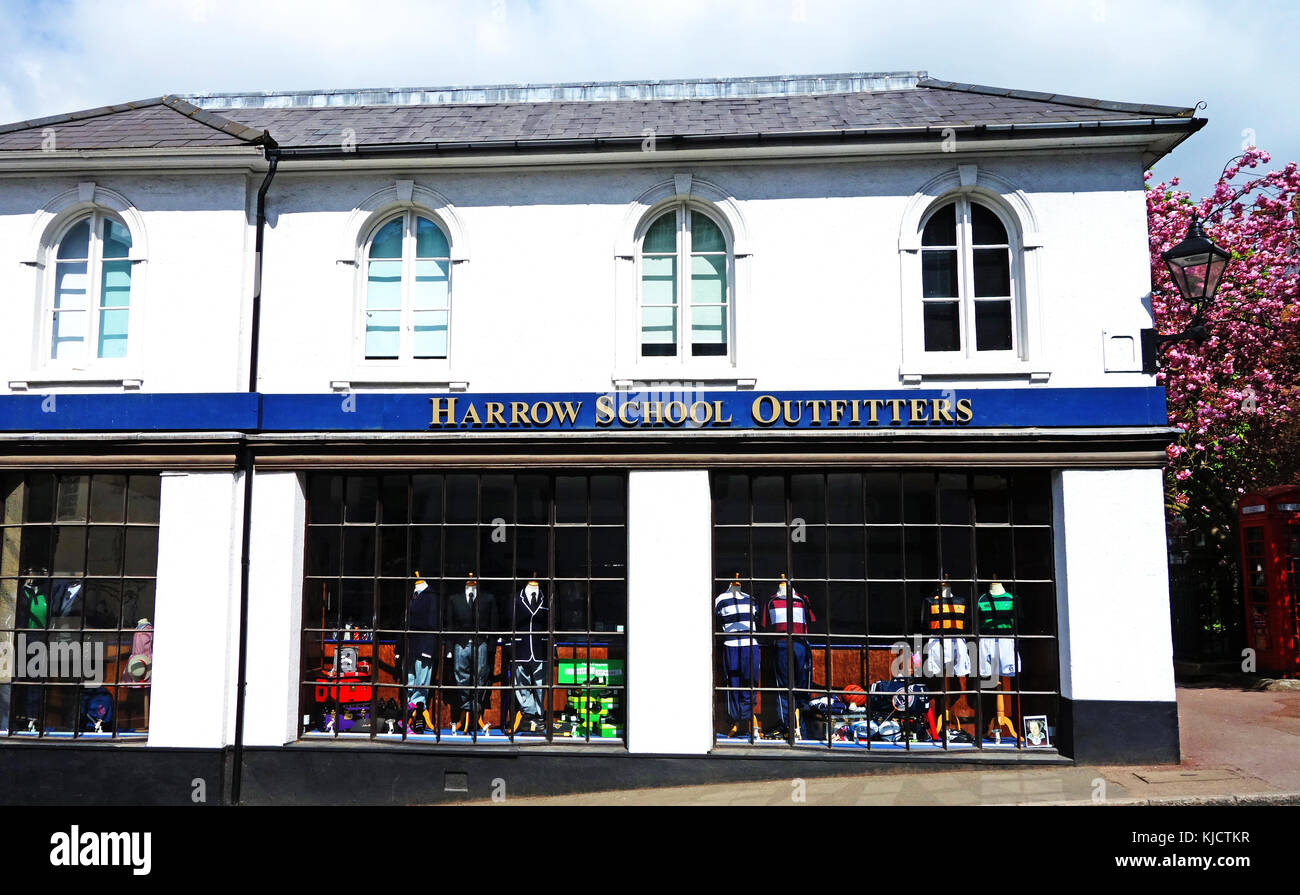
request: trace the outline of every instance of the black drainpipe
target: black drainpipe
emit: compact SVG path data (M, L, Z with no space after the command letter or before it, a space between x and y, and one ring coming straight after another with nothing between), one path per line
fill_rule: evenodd
M254 467L252 451L245 435L239 440L238 465L243 475L243 508L241 548L238 667L237 672L236 718L230 798L232 804L240 804L241 795L247 663L251 527ZM279 154L273 143L263 148L269 167L258 191L256 210L255 263L251 316L250 355L248 393L258 392L258 374L264 237L266 221L266 197L278 167ZM260 402L257 421L260 427Z

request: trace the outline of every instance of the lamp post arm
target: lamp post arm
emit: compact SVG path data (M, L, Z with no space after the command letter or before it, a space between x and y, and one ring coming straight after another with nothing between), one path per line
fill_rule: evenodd
M1141 330L1141 347L1144 373L1151 374L1158 373L1163 365L1165 349L1172 344L1185 341L1193 341L1199 346L1208 339L1208 333L1203 321L1203 309L1198 309L1185 329L1178 333L1160 336L1153 327Z

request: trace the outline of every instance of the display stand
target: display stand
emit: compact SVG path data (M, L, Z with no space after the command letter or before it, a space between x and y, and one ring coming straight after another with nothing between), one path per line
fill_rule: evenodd
M999 692L996 696L996 716L990 720L987 733L990 738L1000 738L1000 730L1005 727L1010 733L1013 740L1019 741L1020 739L1012 722L1005 712L1005 692ZM1003 675L1001 677L1002 691L1009 691L1011 687L1009 676Z
M1013 645L1012 668L1019 672L1019 650L1014 645L1018 627L1011 602L1014 598L1004 588L995 572L986 595L990 599L1006 598L1007 604L1005 610L990 603L991 618L983 614L983 597L977 598L976 607L979 618L977 627L980 637L1009 635ZM1003 673L1000 677L1000 688L995 697L995 713L988 724L986 736L1000 744L1003 728L1009 732L1013 741L1019 745L1022 741L1010 717L1006 712L1006 694L1012 691L1011 677ZM1004 627L1005 623L999 624L997 615L999 611L1010 613L1010 629ZM1000 644L1001 640L996 640L994 644ZM1001 662L1000 655L994 657Z
M937 715L935 723L935 733L942 736L945 730L962 730L961 723L954 707L954 699L950 696L951 692L948 686L949 678L945 670L943 681L943 688L944 706L942 712ZM960 692L965 692L968 678L955 678L960 684ZM964 639L958 641L964 648ZM941 659L945 657L941 655Z
M949 638L942 626L938 628L938 662L942 677L943 709L937 715L932 732L948 740L951 731L962 731L961 721L957 714L948 684L950 678L948 672L950 665L949 658L950 652L953 660L951 664L956 666L956 649L967 650L967 642L964 636L967 626L966 620L970 618L969 605L964 605L961 612L961 626L953 629L957 632L956 638ZM940 592L933 598L938 600L940 626L949 615L956 616L956 600L946 576L941 581ZM960 683L960 692L966 692L968 679L965 675L954 678ZM930 629L933 634L935 620L930 619Z

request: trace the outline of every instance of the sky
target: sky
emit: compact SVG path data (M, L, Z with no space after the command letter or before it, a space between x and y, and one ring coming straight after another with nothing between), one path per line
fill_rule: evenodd
M1187 107L1203 101L1210 124L1155 167L1156 178L1178 177L1197 196L1210 190L1224 164L1250 142L1270 152L1275 164L1300 159L1300 4L1294 0L1208 3L1201 0L928 0L659 0L445 0L294 3L281 0L113 0L0 0L0 122L17 121L170 93L395 87L923 70L943 80Z

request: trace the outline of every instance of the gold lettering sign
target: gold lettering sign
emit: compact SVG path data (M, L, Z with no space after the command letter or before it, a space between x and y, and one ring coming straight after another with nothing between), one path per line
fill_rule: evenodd
M784 399L771 393L757 396L750 404L750 423L759 427L853 428L912 425L965 426L974 420L972 398L876 398ZM431 397L431 428L577 428L583 401L487 401L477 404L469 398L462 402L456 397ZM597 395L594 404L594 427L669 428L733 427L734 418L727 410L725 400L687 402L683 400L657 401L620 400L610 394Z

